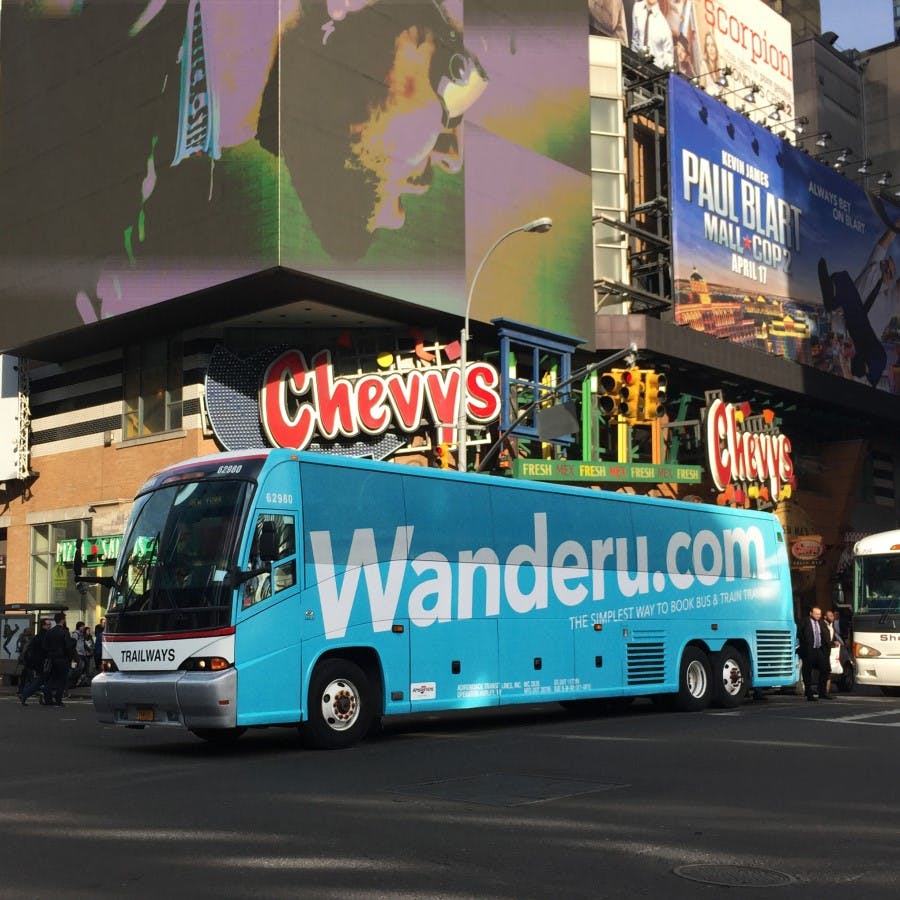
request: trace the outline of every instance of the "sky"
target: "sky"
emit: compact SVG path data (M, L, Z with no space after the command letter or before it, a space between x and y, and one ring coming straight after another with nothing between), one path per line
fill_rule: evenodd
M864 50L890 42L894 39L892 0L821 0L821 32L834 31L838 36L836 47L842 50L854 49Z

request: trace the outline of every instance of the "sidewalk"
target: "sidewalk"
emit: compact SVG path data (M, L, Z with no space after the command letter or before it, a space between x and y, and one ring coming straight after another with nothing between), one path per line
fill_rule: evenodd
M10 676L5 675L0 678L0 698L9 697L16 697L18 688L12 684ZM89 685L76 688L72 688L66 691L68 699L91 700L91 694ZM35 694L33 702L37 703L37 698Z

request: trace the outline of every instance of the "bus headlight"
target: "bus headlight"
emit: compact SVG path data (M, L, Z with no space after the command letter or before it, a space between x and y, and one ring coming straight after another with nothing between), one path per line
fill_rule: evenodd
M104 658L101 662L101 672L117 672L118 670L116 663L111 659Z
M232 666L225 658L219 657L197 657L187 659L180 665L179 669L183 671L222 671Z
M853 653L856 658L863 659L873 658L881 656L880 651L867 645L855 642L853 644Z

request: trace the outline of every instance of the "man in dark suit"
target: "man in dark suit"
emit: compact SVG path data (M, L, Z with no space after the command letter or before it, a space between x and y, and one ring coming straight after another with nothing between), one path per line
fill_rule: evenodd
M50 661L50 676L47 683L46 689L50 696L52 705L63 706L63 696L67 683L71 661L73 656L74 642L66 625L66 618L64 613L57 613L54 617L55 625L45 633L43 643L46 656Z
M828 629L822 619L822 610L818 607L812 607L809 617L800 622L798 629L799 654L801 659L801 672L807 700L812 701L816 700L812 687L812 669L818 670L818 696L824 699L835 699L828 691L828 683L830 671L830 652L831 642Z

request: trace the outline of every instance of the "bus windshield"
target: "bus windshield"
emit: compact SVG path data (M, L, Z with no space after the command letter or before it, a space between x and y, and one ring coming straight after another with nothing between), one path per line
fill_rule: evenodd
M900 613L900 552L887 555L870 555L858 557L856 561L856 575L858 588L856 592L856 613Z
M208 481L189 481L162 487L137 498L123 542L116 571L116 584L111 590L107 612L108 633L163 633L219 627L230 624L233 590L226 576L235 563L236 544L250 483L217 479Z

